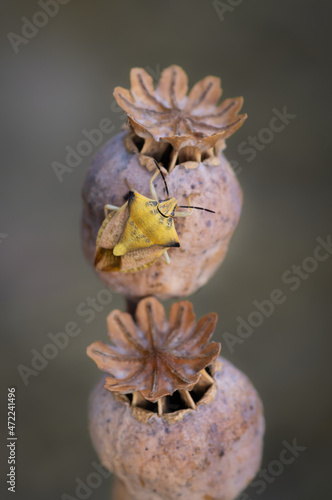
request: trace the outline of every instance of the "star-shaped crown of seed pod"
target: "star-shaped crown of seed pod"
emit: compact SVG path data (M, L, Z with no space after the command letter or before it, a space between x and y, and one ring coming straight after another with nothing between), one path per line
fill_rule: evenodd
M215 146L217 142L226 139L236 131L243 123L247 115L237 115L243 104L242 97L228 99L217 105L222 92L219 78L211 76L207 77L195 84L187 97L188 83L187 75L180 66L172 65L163 71L159 82L155 90L152 77L142 68L133 68L130 73L131 85L130 91L121 87L115 87L114 95L118 103L128 114L129 123L136 134L143 139L151 138L156 142L170 143L176 152L184 148L193 148L199 152L207 151ZM198 156L194 154L194 158Z
M169 320L166 319L164 308L157 299L150 297L139 301L136 313L136 324L130 314L116 310L110 313L107 319L109 334L114 346L106 345L101 342L95 342L88 347L87 353L96 363L100 369L110 375L106 380L105 386L108 390L123 393L139 391L145 399L154 402L164 396L173 394L177 389L184 389L191 390L201 377L200 372L212 362L218 355L220 351L220 344L209 341L216 324L217 316L214 312L205 316L196 324L192 304L187 301L178 302L170 307Z

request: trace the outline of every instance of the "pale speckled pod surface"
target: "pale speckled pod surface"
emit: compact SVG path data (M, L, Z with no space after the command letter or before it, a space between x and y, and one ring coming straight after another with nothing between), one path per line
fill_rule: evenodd
M245 488L257 473L261 462L264 425L262 405L254 388L246 376L226 360L222 359L223 364L221 371L216 373L217 391L214 401L186 415L182 421L171 424L156 416L147 423L140 422L133 417L131 409L127 404L117 401L112 394L103 387L105 379L103 378L93 392L90 403L90 430L92 441L101 461L123 481L134 500L173 500L177 498L195 500L232 500Z
M195 205L214 210L215 214L195 210L190 217L174 219L181 247L168 250L172 264L167 265L161 257L152 266L135 273L107 272L99 273L102 280L115 291L135 299L153 295L160 299L188 296L205 284L214 273L225 257L230 240L239 219L242 203L242 193L235 174L221 152L220 166L208 166L201 163L197 168L190 170L178 165L166 178L171 196L177 198L179 205L187 205L187 196L191 194L191 201ZM103 147L95 158L88 172L83 191L83 199L84 205L82 223L82 236L84 252L89 262L93 265L97 233L104 219L104 204L122 206L125 202L125 198L129 190L125 180L137 191L145 196L151 198L149 183L152 174L139 164L138 154L128 153L123 144L124 131L112 139ZM156 182L159 199L165 199L162 180L159 175Z

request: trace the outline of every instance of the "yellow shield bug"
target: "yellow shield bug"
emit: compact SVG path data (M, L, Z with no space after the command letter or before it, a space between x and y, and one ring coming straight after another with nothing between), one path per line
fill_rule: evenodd
M136 272L150 266L163 254L167 263L171 263L167 252L168 248L180 246L173 219L175 217L185 217L191 215L193 209L204 210L213 213L213 211L200 207L195 207L190 204L185 206L178 206L176 199L170 197L165 178L156 160L156 171L150 180L150 189L153 200L148 198L131 189L126 203L120 207L105 204L105 218L99 230L96 243L95 268L99 271L112 272L110 271ZM165 200L159 202L153 183L159 172L163 179L167 196ZM177 212L177 208L190 208L189 212Z

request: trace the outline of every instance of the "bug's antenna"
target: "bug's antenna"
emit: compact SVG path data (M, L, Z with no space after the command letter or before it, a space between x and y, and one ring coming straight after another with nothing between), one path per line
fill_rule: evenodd
M176 208L188 208L197 209L205 211L212 213L216 213L215 212L209 209L204 208L200 207L192 206L179 206Z
M161 175L164 182L166 192L168 199L169 197L169 192L165 177L159 165L155 159L154 160L154 161Z

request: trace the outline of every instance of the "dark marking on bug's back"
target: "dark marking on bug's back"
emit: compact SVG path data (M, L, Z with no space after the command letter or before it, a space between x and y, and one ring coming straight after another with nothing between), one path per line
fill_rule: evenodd
M129 204L133 201L135 197L135 193L133 191L129 191L128 196L128 204Z

